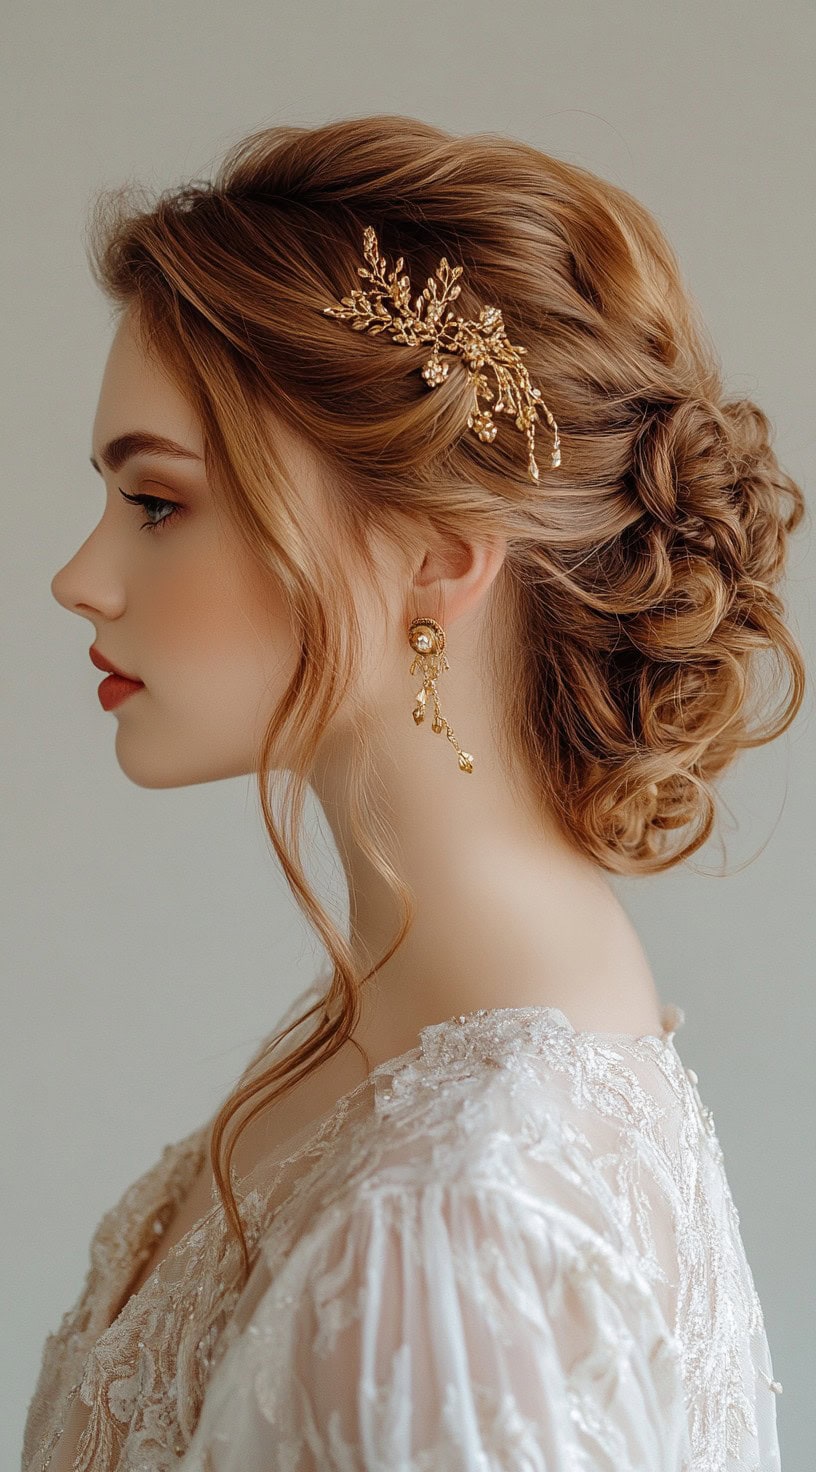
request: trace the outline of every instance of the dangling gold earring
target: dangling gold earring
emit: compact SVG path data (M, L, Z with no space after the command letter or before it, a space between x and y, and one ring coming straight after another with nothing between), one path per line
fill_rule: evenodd
M459 747L452 729L441 714L436 684L436 677L450 666L444 654L445 634L439 623L432 618L418 618L413 619L408 628L409 644L417 652L408 672L413 675L419 664L423 669L423 685L416 698L417 702L413 710L413 717L417 726L423 722L428 694L432 693L434 706L432 730L438 733L443 731L458 753L458 762L460 769L472 773L474 757Z

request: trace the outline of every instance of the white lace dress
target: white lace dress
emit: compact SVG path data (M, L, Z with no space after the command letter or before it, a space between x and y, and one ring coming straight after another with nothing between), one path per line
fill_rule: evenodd
M763 1322L712 1118L673 1043L683 1013L669 1005L662 1038L581 1032L553 1007L477 1011L421 1030L419 1047L383 1065L242 1182L235 1182L254 1261L252 1275L238 1291L239 1249L227 1232L219 1199L122 1308L129 1286L201 1165L208 1125L170 1147L102 1220L92 1241L90 1267L80 1298L48 1339L25 1430L22 1472L46 1472L75 1395L88 1410L73 1469L84 1472L561 1472L777 1472L776 1383ZM318 983L299 996L281 1025L323 995Z

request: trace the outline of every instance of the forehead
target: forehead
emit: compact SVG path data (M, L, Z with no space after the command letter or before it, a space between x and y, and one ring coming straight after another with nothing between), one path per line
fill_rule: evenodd
M140 432L179 442L203 458L204 448L200 425L190 402L156 359L146 353L129 316L120 320L110 346L102 377L92 432L92 451L97 461L104 446L119 436Z
M175 458L180 447L194 456L177 460L180 469L200 473L206 461L204 440L200 422L191 402L159 361L145 350L134 321L123 315L112 340L103 374L92 434L91 458L102 475L107 468L114 474L130 455L153 453ZM281 466L296 478L300 503L307 518L325 519L327 513L325 465L318 449L269 404L260 412L274 453ZM105 455L106 448L115 452L113 459ZM156 442L170 442L169 447Z

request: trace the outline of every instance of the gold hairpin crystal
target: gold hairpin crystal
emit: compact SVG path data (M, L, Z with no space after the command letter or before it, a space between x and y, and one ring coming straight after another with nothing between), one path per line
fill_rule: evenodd
M403 270L403 256L386 275L386 259L380 255L375 230L369 226L364 230L364 256L369 266L357 268L359 275L372 283L368 289L357 289L339 302L323 308L324 314L350 322L354 331L387 332L395 342L413 346L431 344L431 354L420 370L429 387L436 387L447 378L450 364L440 358L440 352L462 356L475 394L475 407L466 422L482 442L492 442L498 432L489 409L482 408L480 400L492 401L495 396L482 369L491 369L499 393L491 411L515 416L516 427L526 433L528 445L528 469L533 481L540 478L534 455L535 425L542 409L555 436L550 463L554 469L561 464L558 428L538 389L533 387L521 356L527 349L509 343L499 307L482 307L477 321L463 319L448 307L461 291L457 281L464 267L452 267L443 255L435 274L438 281L431 276L412 306L410 277L398 274Z

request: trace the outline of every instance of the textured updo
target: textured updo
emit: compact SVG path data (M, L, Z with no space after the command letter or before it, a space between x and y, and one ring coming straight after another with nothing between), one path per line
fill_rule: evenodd
M176 376L200 415L213 482L246 542L284 591L302 637L303 658L257 756L263 820L297 900L310 915L335 963L335 979L315 1033L300 1049L227 1101L214 1136L214 1169L223 1127L240 1105L265 1089L272 1099L342 1044L355 1023L360 980L345 940L311 891L297 849L298 820L321 731L362 668L349 566L307 533L297 494L258 411L272 409L312 444L331 472L337 529L363 550L372 528L399 538L425 525L456 535L506 537L508 555L491 589L484 657L504 720L499 734L510 768L519 768L571 842L608 871L630 875L666 870L703 845L715 820L714 780L743 748L770 741L788 728L804 699L804 658L785 621L778 591L789 536L805 514L803 492L776 460L769 420L755 402L724 396L720 365L670 247L652 215L625 190L521 142L491 135L456 136L407 117L374 116L313 127L270 127L232 148L213 180L184 184L147 203L130 188L106 192L97 204L91 234L95 278L119 308L135 307L147 341ZM428 352L355 331L321 312L355 285L366 225L373 226L389 265L401 254L419 287L444 255L464 268L458 311L472 317L485 303L501 307L510 342L524 344L526 367L559 425L562 465L550 469L548 430L538 428L540 482L528 478L524 437L504 418L491 445L465 429L473 401L462 360L452 359L447 380L430 393L419 370ZM267 792L270 755L282 740L293 779L289 837L277 823ZM407 896L376 824L376 798L364 800L365 729L361 726L359 826L403 900ZM763 656L786 688L777 708L753 728L757 704L768 692ZM406 663L406 715L413 694Z

